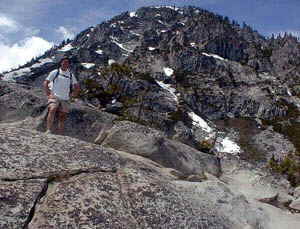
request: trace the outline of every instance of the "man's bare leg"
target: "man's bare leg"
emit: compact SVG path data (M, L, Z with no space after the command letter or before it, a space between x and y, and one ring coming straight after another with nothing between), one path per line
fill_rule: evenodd
M58 115L58 132L59 134L63 134L64 132L64 127L65 121L67 117L67 113L66 112L62 112L60 111Z
M51 132L52 130L53 125L55 116L57 109L56 107L49 107L48 109L47 124L47 132Z

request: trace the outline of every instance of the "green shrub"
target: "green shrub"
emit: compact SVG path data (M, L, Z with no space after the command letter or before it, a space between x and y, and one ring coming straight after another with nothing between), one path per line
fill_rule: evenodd
M213 141L211 140L204 140L200 142L198 146L200 151L207 153L210 153L212 148L214 147Z
M271 48L266 48L262 50L263 57L270 58L272 55L273 49Z
M282 174L286 175L288 180L290 181L291 185L295 187L296 186L300 185L300 166L298 161L296 157L291 154L288 155L288 156L283 159L285 160L280 161L276 160L273 156L270 160L269 159L268 166L272 171Z

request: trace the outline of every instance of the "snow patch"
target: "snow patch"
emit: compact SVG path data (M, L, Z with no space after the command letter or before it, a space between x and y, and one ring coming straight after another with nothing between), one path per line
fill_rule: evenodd
M90 37L90 34L85 35L88 37Z
M169 8L174 10L177 11L180 9L174 6L166 6L166 8Z
M225 59L215 54L208 54L203 52L202 54L206 56L211 57L224 61L227 61Z
M189 44L193 47L194 47L197 45L193 42Z
M93 32L94 30L94 28L91 28L90 31Z
M156 81L159 85L161 87L169 92L172 96L175 102L178 103L178 98L176 94L176 89L172 87L171 86L170 84L166 84L161 81Z
M137 36L141 36L141 34L136 33L132 31L130 31L130 33Z
M37 63L31 66L31 68L36 68L40 67L46 63L50 63L54 61L50 58L44 58L46 59L41 59L40 58L39 63Z
M73 49L74 47L70 44L68 44L66 45L57 51L65 52Z
M199 116L193 112L189 112L188 114L190 118L191 118L193 122L192 123L193 125L203 129L207 132L212 132L212 128L210 127L209 126L205 120L204 120Z
M167 30L161 30L162 34L163 33L167 32Z
M133 52L134 50L129 49L125 48L123 44L119 43L115 37L111 36L110 38L112 39L112 42L119 46L119 47L127 52Z
M229 153L235 155L236 155L241 151L240 147L234 142L227 137L223 139L222 142L219 142L216 147L216 148L218 152Z
M113 65L111 64L116 63L116 61L112 59L109 59L108 62L109 65Z
M93 63L81 63L81 65L87 69L89 69L95 66L95 64Z
M6 81L12 81L14 82L18 77L26 75L26 74L31 72L31 69L29 68L23 68L21 69L20 69L16 71L11 72L4 75L3 80Z
M159 23L163 24L165 23L160 20L158 20Z
M137 17L136 12L130 12L129 15L131 17Z
M102 55L103 54L103 50L99 49L99 50L94 51L98 54Z
M148 50L152 51L156 49L153 47L148 47Z
M163 68L165 75L170 76L174 73L174 70L170 68L166 67Z
M158 9L163 8L167 8L177 11L180 9L174 6L155 6L154 8Z

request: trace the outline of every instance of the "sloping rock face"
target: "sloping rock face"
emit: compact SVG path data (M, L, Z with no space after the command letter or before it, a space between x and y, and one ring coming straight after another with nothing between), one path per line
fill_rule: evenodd
M224 209L231 208L234 213L236 205L241 205L245 209L251 208L243 197L235 196L222 183L208 182L202 185L185 182L174 181L171 175L165 175L159 165L148 160L135 159L121 152L76 140L68 137L41 134L35 131L30 131L18 128L1 126L0 138L2 143L0 147L1 171L0 175L1 203L1 227L6 228L64 228L68 227L79 228L156 228L165 227L169 228L188 227L242 228L246 225L252 226L259 225L263 228L265 223L258 211L254 209L251 214L244 215L237 214L233 217ZM212 199L212 193L220 193ZM17 142L15 136L20 136Z
M120 158L112 150L108 151L99 147L78 142L77 140L65 137L48 136L39 132L13 127L6 127L1 124L0 133L0 139L1 143L0 150L0 159L1 199L0 203L1 213L1 218L0 222L1 228L21 228L29 222L28 219L32 216L36 202L43 194L47 188L48 183L52 180L59 179L58 176L67 177L78 173L87 172L90 170L115 172L120 165ZM87 149L90 153L86 153Z

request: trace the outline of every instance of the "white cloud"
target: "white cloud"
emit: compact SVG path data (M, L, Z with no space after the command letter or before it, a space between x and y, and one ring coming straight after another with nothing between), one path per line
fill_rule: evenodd
M14 32L18 31L19 30L19 26L17 22L3 15L0 15L0 31L5 33Z
M61 34L64 40L69 39L73 39L75 36L75 34L72 29L67 29L66 27L62 26L61 26L55 31Z
M27 37L36 36L40 33L40 29L32 27L26 27L28 28L24 28L24 36Z
M47 41L40 37L33 36L31 37L26 39L21 42L11 45L7 45L5 44L6 43L0 42L0 54L1 52L0 59L0 72L2 72L18 66L24 64L29 61L34 57L40 56L42 54L53 46L53 43Z

